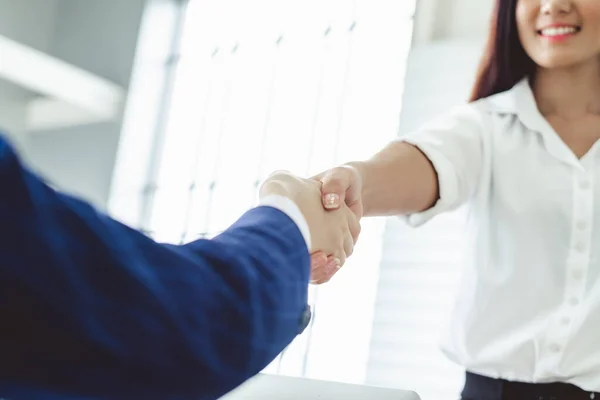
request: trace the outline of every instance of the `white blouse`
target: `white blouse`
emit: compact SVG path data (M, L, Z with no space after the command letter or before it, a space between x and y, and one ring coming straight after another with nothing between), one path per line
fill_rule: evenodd
M545 382L560 381L572 383L588 391L600 391L600 146L597 142L582 159L578 159L539 112L529 82L525 79L510 90L458 108L401 139L418 146L431 161L437 171L440 187L440 199L432 209L406 217L411 226L419 226L439 213L467 204L470 249L465 256L465 270L449 332L442 344L443 352L472 372L492 377L527 382Z

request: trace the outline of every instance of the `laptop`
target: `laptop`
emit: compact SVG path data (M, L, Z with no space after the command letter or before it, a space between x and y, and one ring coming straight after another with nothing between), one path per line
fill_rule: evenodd
M415 392L403 390L351 384L294 377L264 374L259 374L225 396L220 400L421 400Z

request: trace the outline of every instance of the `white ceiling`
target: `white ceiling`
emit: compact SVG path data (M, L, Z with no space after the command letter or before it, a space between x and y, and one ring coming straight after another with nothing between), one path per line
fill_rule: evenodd
M0 0L0 35L5 36L42 51L48 51L50 46L53 34L58 0ZM20 86L4 80L0 76L0 99L7 101L24 101L33 98L37 94ZM1 54L0 56L0 64L2 61Z
M120 87L64 62L51 55L51 48L55 32L58 5L61 0L0 0L0 69L0 103L16 105L22 103L26 120L23 124L26 130L37 130L113 119L119 113L124 92Z
M35 98L38 94L32 91L26 89L9 81L0 78L0 99L6 101L25 102Z

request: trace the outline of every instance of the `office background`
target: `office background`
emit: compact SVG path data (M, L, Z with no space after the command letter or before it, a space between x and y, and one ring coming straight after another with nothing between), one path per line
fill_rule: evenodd
M61 190L77 194L121 220L160 240L176 243L215 235L255 202L257 183L273 169L287 169L306 176L347 160L367 157L398 135L416 128L424 121L467 97L486 32L492 0L186 0L0 0L0 125L28 164ZM417 390L424 399L455 399L464 373L444 358L436 344L446 322L460 274L461 211L443 217L416 231L395 218L366 219L356 254L330 284L311 288L310 299L316 313L310 328L267 368L267 372ZM30 57L40 62L21 64Z

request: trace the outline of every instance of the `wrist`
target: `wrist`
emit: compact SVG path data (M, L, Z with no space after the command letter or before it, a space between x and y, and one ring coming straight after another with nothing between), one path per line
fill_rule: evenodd
M261 196L259 202L259 206L266 206L278 209L290 217L300 230L307 246L310 252L311 246L311 233L307 218L303 211L298 204L288 197L280 194L275 194L271 192L270 194Z

